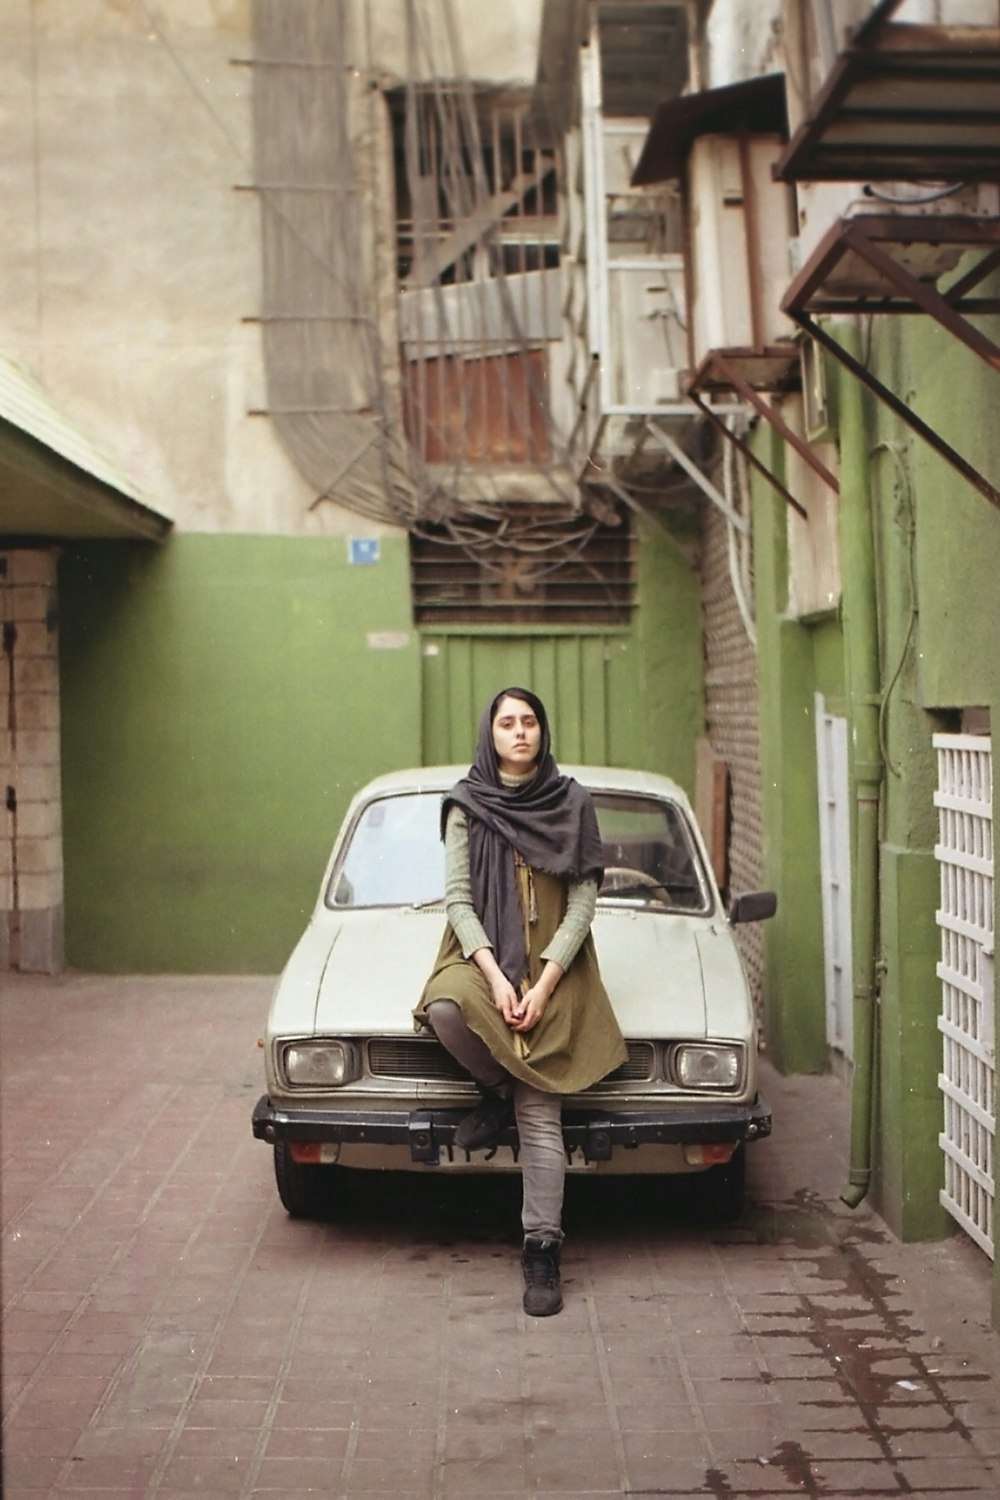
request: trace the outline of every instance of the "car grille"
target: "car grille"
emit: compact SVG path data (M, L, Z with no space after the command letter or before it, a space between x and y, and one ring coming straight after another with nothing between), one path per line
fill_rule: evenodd
M368 1042L368 1067L372 1076L419 1081L468 1081L468 1075L439 1042L414 1038L376 1038ZM645 1081L655 1076L655 1048L650 1042L627 1042L628 1060L604 1081Z
M368 1041L368 1069L374 1077L437 1081L468 1081L468 1074L441 1044L435 1041L415 1039L380 1038Z

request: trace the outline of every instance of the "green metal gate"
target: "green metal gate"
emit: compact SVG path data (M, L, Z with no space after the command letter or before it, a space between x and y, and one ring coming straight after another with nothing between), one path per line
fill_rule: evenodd
M422 743L424 764L470 762L479 719L486 703L504 686L521 685L539 694L549 711L557 760L568 763L651 765L647 723L639 709L633 649L626 631L554 634L478 633L474 635L426 633L422 645Z

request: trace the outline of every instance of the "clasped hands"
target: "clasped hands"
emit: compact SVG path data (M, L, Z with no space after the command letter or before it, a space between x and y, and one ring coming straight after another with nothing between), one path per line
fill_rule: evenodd
M501 971L491 978L490 985L493 1002L500 1011L511 1030L518 1033L529 1033L540 1021L556 984L562 973L561 967L548 960L539 979L521 995Z

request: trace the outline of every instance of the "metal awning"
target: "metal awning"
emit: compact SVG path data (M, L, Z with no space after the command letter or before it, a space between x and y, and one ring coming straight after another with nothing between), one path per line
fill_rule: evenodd
M9 361L0 359L0 540L61 540L124 538L163 541L172 529L172 520L150 504L133 483L103 453L58 410L48 395L27 373Z
M816 317L824 313L927 314L996 372L1000 372L1000 345L969 320L971 316L1000 313L1000 298L969 295L1000 265L1000 219L970 217L899 215L865 215L837 220L792 282L782 302L782 310L859 379L996 507L1000 507L1000 489L967 461L947 441L837 341ZM950 269L958 271L952 281L946 280Z
M880 0L836 60L806 119L774 166L775 176L786 181L1000 181L1000 30L995 26L954 26L895 23L887 20L901 0Z
M631 181L633 186L647 186L682 176L691 146L699 136L716 133L787 133L787 121L784 74L778 73L670 99L658 105Z

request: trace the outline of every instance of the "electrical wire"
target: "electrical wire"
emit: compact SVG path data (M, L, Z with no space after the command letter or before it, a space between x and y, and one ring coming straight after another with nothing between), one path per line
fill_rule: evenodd
M908 622L897 663L890 679L880 696L878 719L879 742L883 761L893 775L900 779L902 772L900 766L891 760L888 743L888 714L890 698L900 678L909 653L915 630L918 613L915 552L916 542L916 529L912 489L908 472L903 460L904 449L899 444L886 440L876 444L871 451L873 456L882 451L889 452L896 468L898 484L897 492L905 518L907 569L910 594L910 609Z

